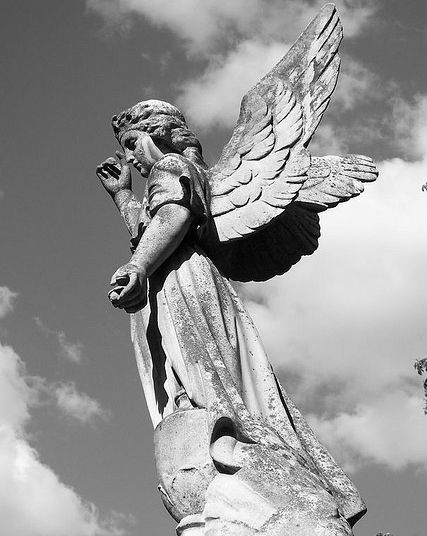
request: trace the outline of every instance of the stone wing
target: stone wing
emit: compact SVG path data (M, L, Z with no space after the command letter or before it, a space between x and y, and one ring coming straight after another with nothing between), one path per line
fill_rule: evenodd
M211 200L211 212L217 239L221 242L241 239L265 227L282 214L297 196L307 178L310 165L310 156L306 148L328 104L336 83L340 61L337 53L342 37L342 27L334 6L328 3L307 28L287 54L243 99L238 123L217 164L210 170Z
M358 195L364 191L364 182L373 182L377 177L378 173L372 159L361 155L348 155L340 157L336 156L312 157L306 180L298 192L293 202L276 218L268 225L240 240L220 242L211 241L206 243L205 249L220 270L226 277L238 281L262 281L286 272L304 256L312 254L317 248L320 235L319 217L318 213Z
M313 253L317 247L320 230L318 213L363 192L363 183L377 179L377 171L371 159L358 155L311 157L307 147L327 107L336 84L340 63L338 48L342 38L342 27L334 6L328 3L307 28L286 55L243 99L238 123L218 162L210 171L211 201L211 221L201 238L202 246L224 275L238 281L265 280L285 272L303 256Z
M364 183L376 180L378 173L376 166L371 158L361 155L346 155L339 156L312 157L307 179L299 191L295 201L309 206L317 212L334 207L339 203L361 194L364 190Z

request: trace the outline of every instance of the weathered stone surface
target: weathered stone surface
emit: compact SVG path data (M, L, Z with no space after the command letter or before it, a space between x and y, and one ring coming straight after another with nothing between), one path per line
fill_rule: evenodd
M271 536L311 536L352 535L351 528L339 511L335 499L325 488L318 476L308 467L301 463L295 453L284 445L281 449L272 450L260 445L242 443L229 436L223 436L215 442L228 443L209 450L210 438L208 434L207 415L205 410L177 411L162 421L155 431L155 451L161 491L165 505L176 520L180 522L177 529L178 536L220 536L260 535ZM221 459L222 467L228 467L228 473L216 469L211 459Z
M182 113L170 104L154 100L141 102L113 118L114 132L123 150L97 167L98 177L115 202L132 237L132 258L114 273L109 297L112 305L131 314L131 333L141 380L155 431L155 453L162 497L169 512L179 522L177 534L185 536L351 536L351 526L367 511L357 490L319 441L274 375L253 323L228 280L264 280L286 271L303 256L315 252L320 231L318 213L362 193L364 183L375 180L377 173L371 158L358 155L312 157L307 148L333 93L339 68L338 48L342 37L341 24L334 6L327 4L287 54L243 99L238 124L218 163L210 170L203 160L199 141L187 127ZM140 202L132 191L131 164L146 181L145 198Z
M154 437L156 466L159 478L159 488L164 504L175 520L180 521L187 516L202 513L205 506L205 492L217 473L209 452L210 439L206 414L206 410L202 409L176 411L162 420L155 430Z

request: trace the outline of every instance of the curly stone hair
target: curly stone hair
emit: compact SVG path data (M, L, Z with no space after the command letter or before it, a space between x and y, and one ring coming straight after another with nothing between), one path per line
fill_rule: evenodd
M112 124L114 133L119 142L124 133L129 130L140 130L148 133L154 139L161 139L178 153L183 154L186 149L192 149L197 151L198 155L202 160L202 149L200 143L194 134L188 129L184 117L176 107L166 102L157 100L149 100L140 102L112 118Z

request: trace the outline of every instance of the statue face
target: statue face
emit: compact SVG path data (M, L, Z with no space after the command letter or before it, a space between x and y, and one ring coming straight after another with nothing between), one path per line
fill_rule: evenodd
M125 153L126 161L131 164L145 177L150 173L151 169L156 162L163 157L164 153L154 142L148 134L139 130L129 130L124 133L120 141L121 144Z

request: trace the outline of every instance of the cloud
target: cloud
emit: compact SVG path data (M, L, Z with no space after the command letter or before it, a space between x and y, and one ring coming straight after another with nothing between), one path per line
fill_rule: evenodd
M187 52L207 60L207 66L201 73L179 86L178 103L183 109L193 125L203 128L215 126L234 127L242 97L286 52L290 45L324 4L323 0L313 2L297 0L206 0L183 0L174 3L164 0L87 0L88 9L99 14L111 24L116 25L121 21L129 22L129 16L139 15L155 26L166 28L181 39ZM372 77L368 70L354 60L347 65L337 97L345 108L349 108L358 99L362 98ZM359 34L371 19L377 8L376 0L361 0L351 3L346 0L340 0L336 3L348 36L353 37Z
M381 86L378 76L362 63L348 56L347 55L342 63L336 89L334 93L334 104L339 105L340 111L352 109L361 102L372 99L377 99L383 97L383 93L384 87Z
M38 396L36 385L41 385L38 380L33 386L27 377L24 363L12 348L0 344L0 482L0 513L2 533L15 536L32 536L39 534L45 536L118 536L126 534L112 514L112 519L102 519L94 504L85 501L70 487L63 483L50 467L42 463L36 450L31 446L26 438L25 428L30 419L30 406Z
M216 126L234 127L239 111L241 99L250 88L276 64L287 50L287 46L280 43L265 44L260 42L250 41L245 41L227 55L213 58L209 66L201 76L195 79L189 80L181 85L178 103L186 112L186 116L191 124L201 128Z
M325 154L351 152L351 148L355 146L367 147L371 145L384 154L399 156L411 161L422 161L427 153L427 96L419 93L409 97L403 95L401 88L392 80L382 80L359 62L346 58L329 110L310 144L310 150L315 154ZM356 107L359 112L355 114Z
M190 123L200 128L209 128L216 126L232 128L236 122L242 97L288 52L290 44L276 41L267 43L253 40L242 42L226 54L212 56L208 66L202 74L179 85L178 104L183 109ZM360 104L366 104L382 98L385 90L390 91L384 84L380 85L379 78L362 63L347 56L341 69L331 107L333 123L327 123L327 128L320 136L331 136L332 125L342 125L343 112L349 112ZM348 134L348 129L340 128L333 138L344 140L355 134L355 128ZM376 131L369 124L370 136ZM362 132L360 137L365 137L367 132ZM319 145L319 135L316 141Z
M30 385L25 380L26 373L24 364L10 346L0 345L0 423L4 424L6 423L16 430L21 430L29 419L29 413L28 408L37 396L36 389Z
M62 412L69 417L73 418L82 423L92 423L97 418L108 419L110 414L107 410L103 409L99 402L85 393L79 392L74 382L70 382L66 383L60 382L51 383L42 378L36 377L30 377L31 383L34 387L33 391L36 393L38 402L50 404L54 403L58 408ZM82 358L82 345L79 343L69 343L63 331L56 331L49 328L44 323L39 317L35 317L34 320L36 324L46 336L53 336L57 341L59 345L61 353L65 358L73 362L80 362ZM40 397L45 397L42 401Z
M332 154L336 155L349 153L349 145L348 136L342 135L341 130L330 122L325 122L317 129L309 147L310 152L314 155L323 155Z
M109 413L101 407L100 403L86 394L79 392L73 382L61 383L51 388L52 393L56 399L56 402L60 410L65 414L85 424L92 422L97 418L108 419Z
M9 313L13 310L15 300L18 294L12 291L6 286L0 286L0 318L3 318Z
M424 318L427 290L424 279L427 262L427 249L424 245L427 234L427 195L420 190L426 178L427 154L425 150L425 156L415 161L393 158L380 163L380 176L377 182L367 186L361 197L321 215L322 235L318 251L312 257L304 259L285 276L260 284L250 284L243 287L249 308L275 367L284 383L306 413L312 413L311 420L316 430L335 455L345 462L348 468L373 461L397 470L413 463L427 469L427 422L423 413L422 383L413 371L413 361L425 355L427 340ZM423 113L416 113L407 141L421 148L424 140ZM425 99L420 97L418 101L423 110Z
M73 343L68 340L65 335L64 331L60 331L56 333L59 346L60 346L61 353L63 357L70 361L75 363L79 363L82 359L82 353L83 347L80 342Z
M409 465L421 465L426 471L427 467L427 433L426 418L422 411L422 402L421 397L397 388L382 393L382 396L358 404L353 412L343 412L331 419L314 416L309 417L310 422L322 439L324 443L339 451L342 458L347 465L347 470L354 469L366 461L384 464L395 470L402 469Z
M294 40L324 4L323 0L310 1L294 0L227 0L181 0L177 3L166 0L87 0L86 4L89 11L97 13L110 25L118 26L129 23L130 18L139 15L154 26L168 29L181 39L188 52L205 56L214 50L221 49L238 41L252 39L265 41L283 39L287 41ZM353 37L359 34L376 11L378 2L374 0L336 0L336 4L345 26L347 37Z
M400 96L395 96L393 103L393 112L391 115L391 123L390 127L393 128L397 144L408 157L418 159L427 154L427 95L419 94L410 99L405 99Z
M34 320L36 324L40 329L46 336L53 336L56 340L59 346L61 356L70 361L74 363L80 363L83 357L83 345L79 342L70 342L62 330L58 331L50 329L39 317L35 317Z

